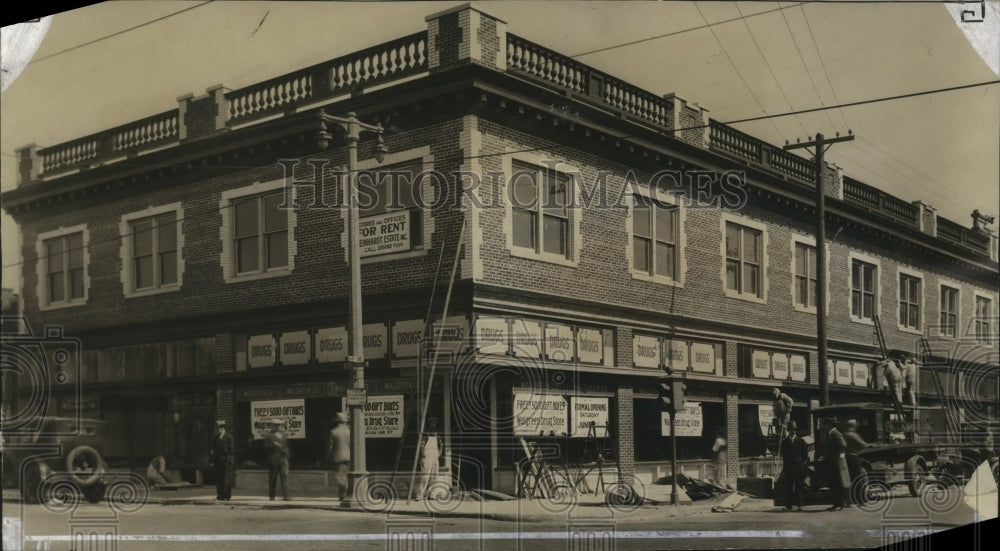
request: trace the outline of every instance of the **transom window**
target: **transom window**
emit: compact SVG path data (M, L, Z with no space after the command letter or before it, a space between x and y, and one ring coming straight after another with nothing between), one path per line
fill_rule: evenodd
M957 325L958 300L959 294L958 289L942 285L940 296L940 331L942 335L956 337Z
M852 260L851 294L851 315L856 318L873 319L875 313L877 272L877 266L858 260Z
M232 204L234 213L234 236L237 274L241 274L265 271L287 267L289 262L288 239L288 215L286 210L278 207L284 203L284 193L278 192L234 200Z
M977 296L975 302L975 322L974 324L976 341L982 343L990 343L992 339L990 318L991 310L991 300L985 297Z
M536 252L568 256L569 244L569 177L552 170L517 163L513 177L511 197L512 212L513 246L532 249Z
M641 196L636 196L633 212L633 268L657 276L665 276L676 280L678 220L678 212L675 206L663 205Z
M905 274L900 274L899 281L899 322L900 326L912 329L920 329L920 312L922 300L921 285L921 281L919 278Z
M800 243L795 243L794 258L795 273L794 278L794 300L796 304L806 307L815 307L817 298L816 247Z
M46 258L46 274L47 300L48 304L73 301L84 298L84 241L82 232L77 232L45 240L44 247Z
M177 222L175 211L164 214L135 220L130 223L130 231L132 238L133 290L157 288L176 284L178 280Z
M422 195L423 173L423 160L417 159L372 171L361 171L358 176L358 194L359 212L361 218L398 211L409 210L410 247L422 245L423 230L421 206L431 201Z
M741 294L748 294L758 297L762 297L761 273L762 231L732 223L727 223L725 240L726 260L726 280L728 289Z

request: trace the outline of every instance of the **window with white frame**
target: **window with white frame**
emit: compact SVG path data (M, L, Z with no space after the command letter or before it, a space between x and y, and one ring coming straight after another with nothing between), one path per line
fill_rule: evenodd
M271 270L287 268L289 264L288 235L288 211L280 206L284 204L284 192L279 191L234 199L231 203L233 214L233 250L237 275L264 272Z
M392 212L409 211L409 242L411 248L421 246L423 239L423 213L421 207L430 200L422 196L423 175L423 159L415 159L409 161L371 171L360 172L358 176L358 197L360 218L365 218Z
M46 278L44 300L47 305L73 302L85 299L85 253L84 232L80 231L45 239L42 243Z
M975 296L975 318L974 322L975 338L977 342L988 344L992 341L990 317L991 319L991 299L981 296Z
M922 284L921 279L909 274L901 273L899 276L899 305L898 309L899 325L904 328L919 330L922 304Z
M802 243L796 242L794 250L794 303L807 308L815 308L817 298L816 247Z
M762 231L731 222L727 222L725 238L726 264L726 284L728 290L744 295L762 298L762 271L761 267L762 251Z
M511 194L513 243L515 247L530 249L537 253L543 253L569 257L570 224L569 211L569 177L553 170L516 162L514 169Z
M131 238L131 265L132 269L131 288L135 291L165 287L178 284L178 256L177 213L171 212L129 221L129 234Z
M851 290L851 315L856 318L873 320L876 310L878 266L856 259L852 259Z
M654 276L662 276L673 280L677 280L678 247L678 210L676 206L662 204L642 196L635 196L635 205L633 211L632 245L633 249L633 269Z
M957 330L957 322L959 298L959 290L949 286L941 285L940 296L940 333L946 336L955 337Z

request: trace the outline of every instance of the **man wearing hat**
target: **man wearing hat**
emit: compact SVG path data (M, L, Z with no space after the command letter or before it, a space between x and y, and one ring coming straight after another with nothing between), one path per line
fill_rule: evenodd
M848 501L849 497L847 491L850 486L850 475L846 459L846 442L844 437L836 427L835 422L829 418L823 418L820 423L820 430L826 433L825 465L832 495L832 505L827 511L839 511L850 506Z
M350 462L350 431L347 425L345 416L339 411L332 416L332 427L328 435L327 461L333 472L333 482L340 500L346 499L348 488L348 473Z
M846 444L846 459L850 477L852 482L858 477L861 467L861 461L858 455L861 450L871 446L857 431L859 424L854 420L848 420L842 434Z
M804 483L807 476L808 450L808 443L802 438L807 429L799 429L794 419L787 424L788 434L781 446L782 464L782 472L780 476L784 481L787 499L785 509L792 510L793 502L798 511L802 511L804 488Z
M275 498L278 485L280 481L284 501L289 501L288 482L290 451L287 438L285 434L286 422L279 422L274 424L274 428L267 438L269 447L268 459L269 471L269 497L272 502Z
M235 448L233 439L226 429L226 421L221 419L216 421L217 429L210 448L210 458L213 463L217 489L217 501L230 501L232 496L232 488L235 481Z

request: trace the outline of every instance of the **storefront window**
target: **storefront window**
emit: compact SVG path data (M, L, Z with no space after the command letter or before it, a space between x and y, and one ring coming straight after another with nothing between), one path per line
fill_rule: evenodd
M636 461L669 461L671 457L671 440L669 436L663 436L665 422L669 427L669 416L665 419L658 399L636 398L633 403L635 455ZM692 423L686 427L678 426L677 449L677 460L696 460L709 458L714 439L714 428L725 427L726 421L722 403L700 402L701 422L700 427L692 429ZM693 433L689 436L683 435Z
M331 420L334 413L341 411L341 398L304 398L305 410L304 419L305 431L301 438L289 437L290 467L300 469L313 469L326 468L327 435L331 427ZM238 465L245 468L267 468L267 448L262 439L255 439L252 429L251 412L254 402L250 401L242 401L237 403L237 426L234 437L236 440Z
M739 457L744 458L761 457L767 455L768 451L766 438L768 426L772 419L770 405L740 404L738 408L739 448ZM809 410L804 407L793 407L791 418L799 427L810 427ZM761 407L765 407L763 413Z

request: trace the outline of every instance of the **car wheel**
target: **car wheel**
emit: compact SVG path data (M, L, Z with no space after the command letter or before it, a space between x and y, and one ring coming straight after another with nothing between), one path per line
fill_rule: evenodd
M908 473L908 485L909 493L914 497L919 496L921 491L926 484L927 474L926 468L918 462L914 462L911 468L907 469Z
M66 465L67 471L74 482L81 486L89 486L96 483L99 479L101 475L100 468L102 464L100 454L93 448L89 446L78 446L68 453L66 459Z

